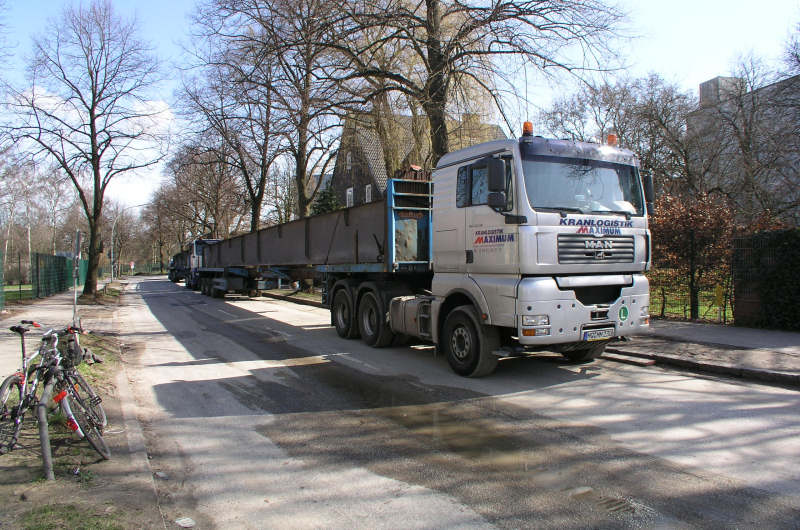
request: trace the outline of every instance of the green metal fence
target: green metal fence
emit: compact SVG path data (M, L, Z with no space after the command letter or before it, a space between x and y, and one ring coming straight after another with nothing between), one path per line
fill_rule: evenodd
M44 298L67 290L73 286L73 260L66 257L34 253L31 260L31 289L33 298ZM85 281L88 268L88 260L80 260L78 270L78 284L82 285Z

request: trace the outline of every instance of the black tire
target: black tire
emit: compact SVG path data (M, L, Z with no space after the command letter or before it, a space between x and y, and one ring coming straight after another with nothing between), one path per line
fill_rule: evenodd
M13 375L6 378L0 386L0 454L5 454L12 450L18 440L24 418L25 410L19 406L23 401L22 386L20 379L18 375Z
M601 342L585 343L587 344L580 343L576 346L570 346L562 348L561 354L572 362L583 363L591 362L602 355L608 342L609 341L599 341Z
M79 426L87 441L104 460L110 459L111 452L102 436L98 423L94 420L94 414L82 403L73 387L67 386L69 394L69 401L72 412L76 422Z
M495 328L484 326L479 327L477 316L472 306L458 306L447 316L443 330L443 335L441 340L442 348L453 371L460 375L470 377L481 377L491 374L497 366L498 358L492 353L500 347L499 334Z
M358 328L353 321L352 314L352 304L351 299L346 289L340 289L336 292L331 309L332 315L335 328L340 337L349 339L358 337Z
M386 314L383 309L383 305L374 292L367 292L362 297L359 303L358 312L358 327L362 340L369 345L378 348L388 346L394 340L394 334L390 328L386 319Z
M92 416L93 421L101 433L107 425L107 416L101 404L102 400L96 393L89 383L77 371L64 375L67 381L75 391L74 399L79 400L81 404Z

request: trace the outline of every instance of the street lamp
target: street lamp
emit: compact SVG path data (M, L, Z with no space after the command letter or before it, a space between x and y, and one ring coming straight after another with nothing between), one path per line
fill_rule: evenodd
M113 283L114 277L114 235L115 227L117 220L121 217L122 213L129 209L133 208L146 206L149 203L144 203L125 207L119 211L112 224L111 239L111 250L110 254L111 264L111 280Z

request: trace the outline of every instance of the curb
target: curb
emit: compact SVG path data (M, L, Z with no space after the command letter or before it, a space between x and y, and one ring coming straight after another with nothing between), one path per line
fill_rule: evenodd
M714 364L695 361L680 357L661 354L645 353L613 347L606 347L607 352L651 359L660 364L675 366L701 372L705 372L732 376L744 379L778 384L793 387L800 388L800 374L783 372L754 368L749 368L723 363Z

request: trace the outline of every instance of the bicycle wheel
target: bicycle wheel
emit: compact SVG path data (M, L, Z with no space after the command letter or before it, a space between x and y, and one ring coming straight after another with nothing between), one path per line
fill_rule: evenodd
M25 412L24 408L21 406L23 399L22 386L18 373L6 378L0 386L0 454L5 454L13 449L19 437Z
M84 408L92 414L92 418L99 431L102 433L103 429L107 426L107 418L101 403L101 399L95 392L89 383L76 370L64 373L66 381L75 391L74 399L80 401Z
M83 432L85 438L103 459L108 460L111 455L110 450L105 442L94 418L94 414L87 409L80 400L76 398L76 392L72 386L68 386L70 405L75 420Z

